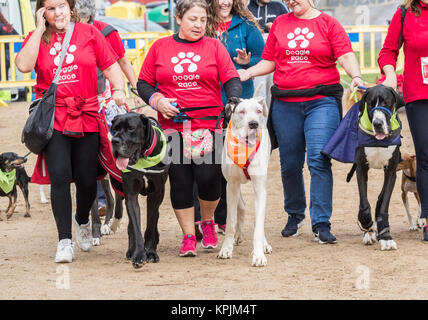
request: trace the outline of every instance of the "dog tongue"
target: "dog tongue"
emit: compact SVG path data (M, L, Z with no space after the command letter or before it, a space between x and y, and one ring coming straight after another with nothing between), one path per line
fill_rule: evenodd
M118 157L116 160L116 165L119 170L125 170L127 167L129 162L129 158Z
M378 140L382 140L387 136L384 134L377 133L375 136L376 139Z

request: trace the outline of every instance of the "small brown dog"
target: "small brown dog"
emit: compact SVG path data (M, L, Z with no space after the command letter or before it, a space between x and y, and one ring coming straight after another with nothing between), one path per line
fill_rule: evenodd
M408 218L409 223L410 225L409 230L417 230L418 228L422 228L425 224L425 219L420 218L421 211L421 207L420 200L417 190L416 183L416 155L412 155L405 153L401 154L402 160L397 167L397 171L402 170L401 196ZM414 224L410 211L409 206L407 194L409 192L413 192L419 206L418 213L417 225Z

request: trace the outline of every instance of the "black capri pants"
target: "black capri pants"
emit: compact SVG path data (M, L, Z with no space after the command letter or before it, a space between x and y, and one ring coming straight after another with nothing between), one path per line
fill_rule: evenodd
M99 140L99 133L85 133L84 137L80 138L75 138L69 137L54 129L53 135L45 150L46 159L48 171L51 183L51 203L53 212L57 226L59 236L59 240L66 239L72 239L71 225L72 205L70 187L70 183L74 180L76 187L76 220L80 225L88 223L89 219L89 211L95 199L97 191L97 159Z
M183 143L182 134L178 132L169 133L168 138L171 146L169 176L170 184L170 196L173 209L186 209L194 206L193 197L193 193L194 183L196 183L200 199L207 201L214 201L219 199L221 194L221 182L222 178L221 167L222 135L214 132L213 151L201 158L195 159L188 159L183 156Z
M417 177L416 181L417 185L417 190L419 194L421 202L421 218L428 218L428 137L428 100L419 100L406 104L406 110L409 127L412 135L417 161Z

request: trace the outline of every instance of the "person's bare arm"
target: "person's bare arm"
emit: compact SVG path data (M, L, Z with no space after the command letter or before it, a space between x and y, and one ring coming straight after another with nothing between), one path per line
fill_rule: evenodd
M119 64L116 62L107 68L103 70L103 74L111 84L113 89L113 93L112 97L116 104L120 106L124 104L126 100L126 98L124 88L124 81L121 70Z
M252 67L251 67L247 69L241 69L237 70L239 75L242 82L247 80L253 77L269 74L275 70L275 62L273 61L265 60L261 60L261 61Z
M133 88L137 88L137 80L131 63L126 55L125 54L122 58L117 61L120 67L120 68L125 75L129 82ZM140 106L144 104L144 101L138 96L134 96L133 101L134 99L134 106L136 107Z
M361 75L361 71L358 62L354 53L353 52L349 52L339 57L337 60L341 66L342 66L345 71L351 78L350 90L352 91L356 86L364 86L364 80L363 82Z
M43 7L37 11L36 16L37 26L35 30L29 39L26 44L20 51L16 58L15 63L19 71L26 73L30 72L34 69L37 59L39 51L39 48L42 36L46 29L44 15L46 9Z

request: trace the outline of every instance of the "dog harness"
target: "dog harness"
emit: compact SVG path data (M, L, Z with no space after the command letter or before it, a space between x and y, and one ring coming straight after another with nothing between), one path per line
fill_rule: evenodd
M227 131L226 136L227 150L227 154L233 161L236 165L242 169L247 179L251 180L250 176L248 172L248 168L251 162L259 148L261 141L262 134L260 129L259 132L257 143L251 147L247 144L242 142L231 134L231 123L229 122Z
M4 172L0 170L0 189L3 190L4 193L7 194L11 192L14 186L15 181L16 171L14 168L12 171L8 172Z
M139 159L136 164L132 165L133 166L128 166L128 169L122 170L122 172L130 172L130 169L139 171L147 173L160 173L164 171L167 167L163 168L160 170L152 169L154 170L148 170L146 169L154 167L157 165L163 160L166 154L167 148L166 138L162 130L155 126L152 126L154 130L158 131L160 138L160 142L162 143L162 147L161 152L155 155L150 156L155 147L158 142L156 133L153 138L151 146L147 149Z

